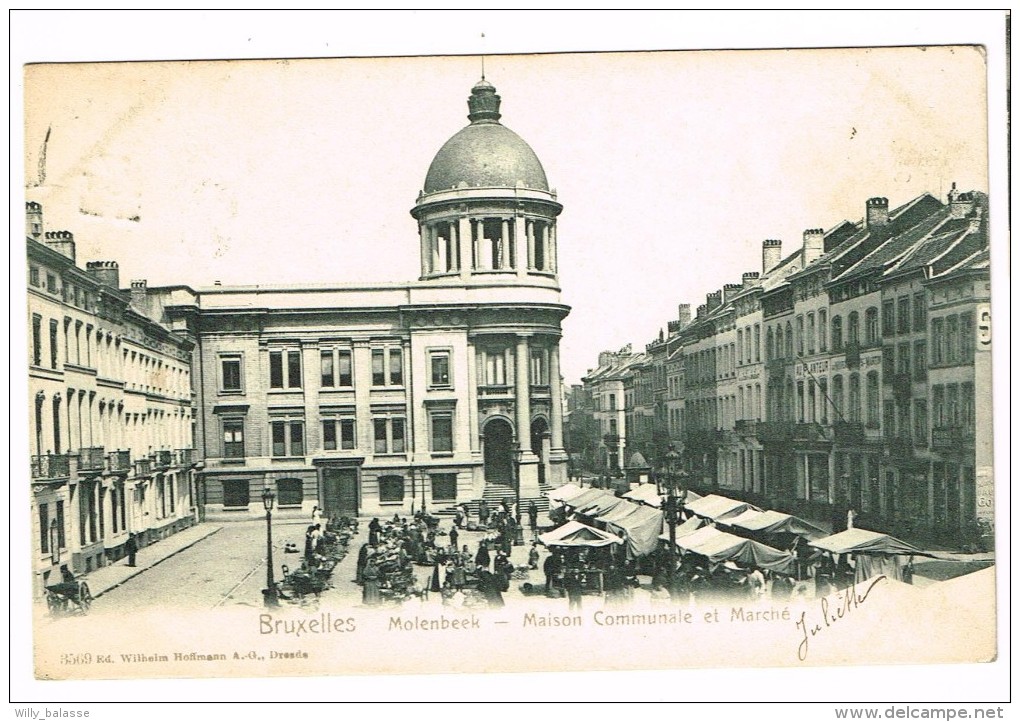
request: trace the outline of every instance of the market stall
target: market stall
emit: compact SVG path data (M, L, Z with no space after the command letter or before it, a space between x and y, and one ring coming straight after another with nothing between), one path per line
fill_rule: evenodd
M770 535L789 535L796 536L809 540L815 540L827 536L826 532L816 525L792 515L772 510L760 511L753 508L749 508L739 515L724 519L720 523L738 530L753 534Z
M612 563L611 546L624 543L623 539L612 533L572 520L557 528L538 537L540 543L549 548L556 557L554 586L561 589L570 580L587 590L602 593L605 587L605 575Z
M546 492L546 496L552 501L557 502L561 504L570 499L578 496L586 490L572 483L568 484Z
M749 509L762 511L749 503L714 494L710 494L694 501L689 501L684 505L687 511L712 521L719 521L737 516Z
M904 568L911 564L913 556L933 557L934 556L887 534L859 528L851 528L833 535L811 541L809 545L831 555L837 574L837 582L843 582L845 586L851 581L858 583L879 575L898 581L905 581ZM846 574L847 567L845 555L853 560L852 577Z
M793 575L795 568L795 558L793 554L779 550L755 541L724 532L712 526L706 526L689 533L677 536L676 544L682 551L697 554L704 557L711 563L733 562L739 564L786 575ZM668 534L660 537L668 541Z
M648 483L639 485L623 495L626 498L644 504L655 507L661 507L663 494L657 487L657 484ZM690 503L698 500L702 498L700 495L692 491L687 491L686 503Z
M615 508L607 516L595 517L599 521L605 522L610 529L617 532L625 539L628 556L632 559L641 558L653 552L658 547L658 538L663 526L663 512L652 507L634 504L629 502ZM613 515L618 509L622 509L627 513L617 516Z

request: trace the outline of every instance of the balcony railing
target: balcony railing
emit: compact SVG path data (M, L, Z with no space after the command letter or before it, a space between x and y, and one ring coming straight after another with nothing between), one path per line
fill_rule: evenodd
M104 468L104 447L85 447L78 450L78 468L80 472L90 472L94 471L101 472Z
M106 458L106 470L109 472L125 472L129 470L131 465L130 450L118 450L108 454Z
M151 458L144 458L142 459L137 459L134 463L136 476L146 476L152 474L153 470L153 463Z
M158 450L152 453L152 460L156 469L164 469L170 467L173 463L173 455L171 451L167 450Z
M511 395L511 387L508 385L484 385L478 387L478 393L480 397L505 396Z
M833 425L834 440L843 443L855 443L863 441L864 437L864 425L859 422L851 422L839 421Z
M793 439L803 441L823 441L827 440L825 430L820 424L813 422L803 422L795 424L793 432Z
M789 441L793 438L794 432L794 424L789 422L759 422L758 427L758 440L764 443L776 443Z
M861 351L859 343L847 343L845 347L845 360L847 367L855 368L860 366L861 359L860 354Z
M177 464L181 466L191 466L197 462L197 456L195 448L176 449Z
M972 440L972 434L967 432L969 431L963 427L957 426L938 426L932 428L931 437L932 435L932 449L945 449L958 448L965 443Z
M736 434L746 437L755 437L758 432L758 426L759 422L755 420L737 420L735 423L735 430Z
M70 455L66 454L46 454L46 455L31 456L31 476L32 480L45 479L65 478L70 476Z

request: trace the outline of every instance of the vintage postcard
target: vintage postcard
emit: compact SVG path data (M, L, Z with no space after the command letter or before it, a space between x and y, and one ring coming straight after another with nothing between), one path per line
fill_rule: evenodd
M33 672L39 680L244 677L973 663L995 660L997 607L992 415L992 287L986 62L981 46L39 64L24 67L28 417L29 532L19 542L31 557Z

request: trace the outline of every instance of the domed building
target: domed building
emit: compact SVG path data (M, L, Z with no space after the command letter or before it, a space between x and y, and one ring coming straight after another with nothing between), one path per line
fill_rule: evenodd
M278 513L302 517L318 505L328 515L378 515L440 510L482 499L543 499L541 489L566 482L559 348L561 323L570 309L561 303L557 272L556 220L562 208L533 149L500 121L500 95L484 79L470 90L468 125L453 135L436 153L410 214L418 223L421 275L415 282L304 287L148 288L149 300L162 306L173 325L195 339L199 387L195 439L205 459L199 496L206 518L242 518L263 514L261 495L265 487L276 489Z

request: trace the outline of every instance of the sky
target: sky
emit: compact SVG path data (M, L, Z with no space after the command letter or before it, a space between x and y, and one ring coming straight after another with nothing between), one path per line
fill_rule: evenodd
M926 12L541 13L464 11L414 14L68 12L11 13L11 239L20 238L25 197L43 202L49 228L72 230L79 244L79 260L116 259L124 281L146 277L150 283L406 281L418 276L416 227L409 213L435 151L466 122L466 98L480 71L479 52L486 51L486 75L503 97L503 122L533 146L564 206L559 233L563 301L574 308L564 323L563 370L568 382L576 382L603 350L647 343L675 315L677 303L701 304L706 294L760 266L760 240L780 237L791 251L805 229L860 218L866 198L881 194L897 205L925 192L944 194L953 180L962 188L986 190L983 58L972 51L943 52L933 46L985 42L992 74L992 223L1005 230L1005 35L1002 12ZM903 699L905 689L941 689L962 700L1001 699L1010 658L1004 623L998 664L929 667L774 670L686 670L681 680L668 670L631 675L474 675L467 686L461 678L349 679L215 682L216 698L333 699L345 696L384 699L505 699L507 688L526 689L537 699L562 699L563 689L582 689L594 699L669 697L667 690L701 699L788 700L794 688L800 701L852 698ZM29 665L21 665L12 682L15 697L52 700L208 699L211 687L174 680L139 685L66 682L57 689L29 679ZM291 62L214 68L191 63L169 71L138 65L23 70L23 62L292 58ZM928 50L506 56L502 53L745 48L902 46L920 43ZM11 324L24 323L23 245L11 243ZM425 56L383 61L298 63L296 57ZM1009 469L1008 423L997 425L997 468ZM29 659L31 640L22 624L12 639L12 658ZM1000 352L1008 353L1008 305L996 306ZM791 720L799 707L757 706L761 718ZM12 545L13 580L30 578L19 546ZM40 185L38 152L50 127L45 179ZM27 509L28 484L12 485L15 508ZM1009 288L1004 264L993 264L993 289ZM14 513L11 533L27 539L27 514ZM1008 390L1008 363L996 363L996 390ZM23 382L11 384L12 408L26 402ZM106 717L128 719L134 708L106 706ZM13 333L12 369L24 369L18 339ZM22 456L11 454L12 479L24 477ZM27 448L22 425L13 425L14 444ZM1000 483L998 504L1008 508L1008 485Z
M485 73L503 98L502 121L535 149L564 208L558 230L562 300L574 309L563 324L562 361L566 383L578 382L602 349L643 348L686 302L696 309L706 294L761 268L761 240L779 238L788 254L800 243L803 230L861 218L866 197L882 195L895 207L927 191L943 198L950 186L987 191L984 57L977 49L961 47L770 51L579 53L486 57ZM27 198L43 204L46 227L74 232L80 261L118 260L123 281L145 277L150 285L285 284L413 280L419 270L417 226L409 214L435 151L466 123L466 97L482 72L479 55L453 57L31 65L25 71L25 181Z

